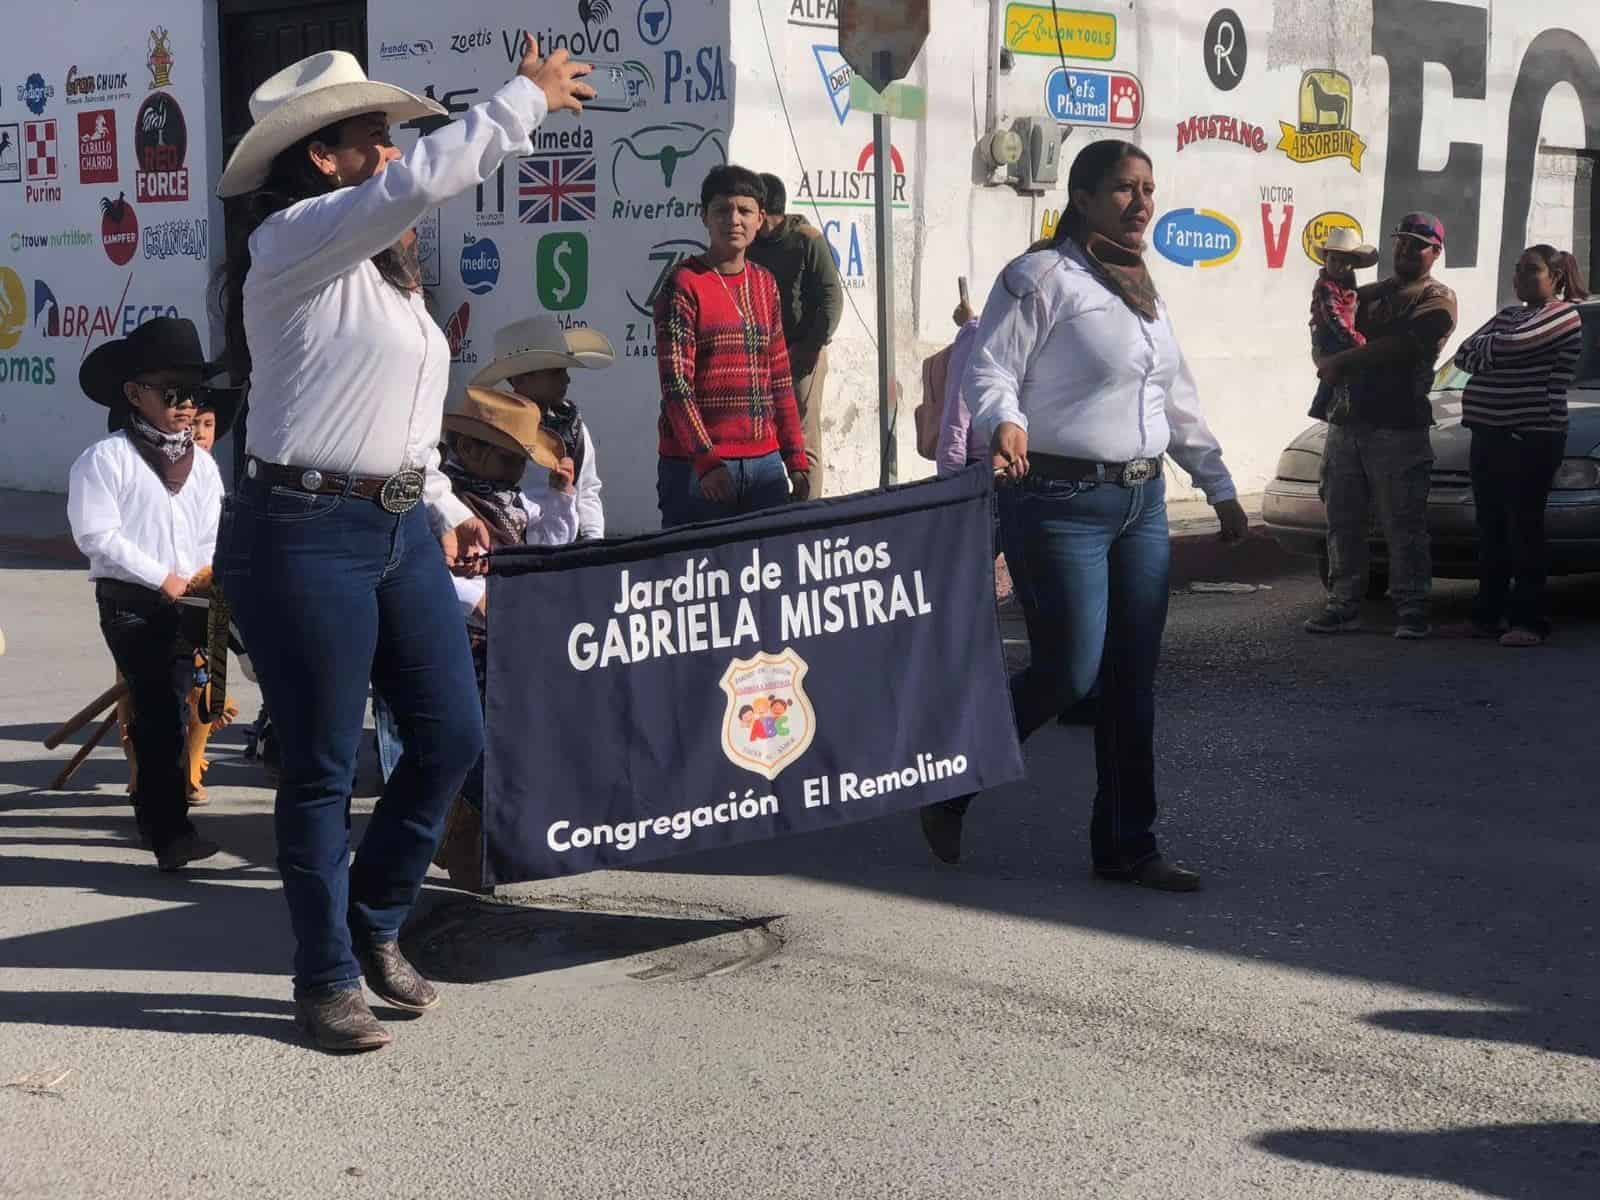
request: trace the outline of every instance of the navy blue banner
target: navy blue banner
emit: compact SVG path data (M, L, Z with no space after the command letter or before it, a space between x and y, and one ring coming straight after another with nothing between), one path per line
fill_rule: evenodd
M522 547L496 553L489 583L484 883L506 883L630 865L706 849L864 820L1011 781L1022 775L995 608L989 472L978 466L959 476L618 541L560 548Z

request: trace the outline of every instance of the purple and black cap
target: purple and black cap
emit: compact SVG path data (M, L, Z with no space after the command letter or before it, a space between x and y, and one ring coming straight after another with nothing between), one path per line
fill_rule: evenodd
M1408 213L1400 219L1393 235L1410 237L1442 251L1445 244L1445 234L1443 222L1433 214L1419 211Z

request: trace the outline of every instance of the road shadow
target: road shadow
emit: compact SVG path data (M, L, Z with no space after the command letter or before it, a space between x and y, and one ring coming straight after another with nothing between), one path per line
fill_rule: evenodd
M1567 1010L1567 1015L1577 1018L1570 1023L1559 1023L1561 1014L1543 1011L1501 1009L1493 1010L1427 1010L1390 1010L1370 1014L1363 1019L1374 1027L1398 1032L1456 1039L1527 1045L1554 1052L1600 1059L1600 1032L1594 1025L1592 1008L1586 1016L1575 1010Z
M0 1023L129 1030L174 1034L246 1035L283 1043L304 1043L294 1020L293 1001L212 994L139 992L98 991L0 991Z
M1476 1126L1426 1131L1296 1129L1271 1132L1253 1139L1255 1146L1284 1157L1337 1169L1442 1182L1470 1190L1475 1194L1517 1200L1540 1200L1600 1195L1600 1125L1580 1122Z

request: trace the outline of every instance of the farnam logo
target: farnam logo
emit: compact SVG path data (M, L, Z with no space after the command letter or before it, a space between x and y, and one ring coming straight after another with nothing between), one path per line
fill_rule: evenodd
M1186 208L1170 211L1158 220L1154 228L1153 245L1162 256L1182 266L1209 268L1223 265L1233 260L1239 251L1241 239L1240 230L1229 218L1212 210Z
M654 221L699 217L698 185L708 169L727 162L726 133L723 129L682 121L647 126L615 140L611 168L614 198L611 214L614 219ZM687 199L678 194L686 191Z

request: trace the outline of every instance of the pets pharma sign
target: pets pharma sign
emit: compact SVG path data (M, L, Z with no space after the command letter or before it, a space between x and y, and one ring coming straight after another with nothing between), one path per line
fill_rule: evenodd
M1045 83L1045 109L1053 119L1062 124L1132 129L1139 125L1143 115L1143 92L1139 80L1129 72L1058 67L1050 72Z

